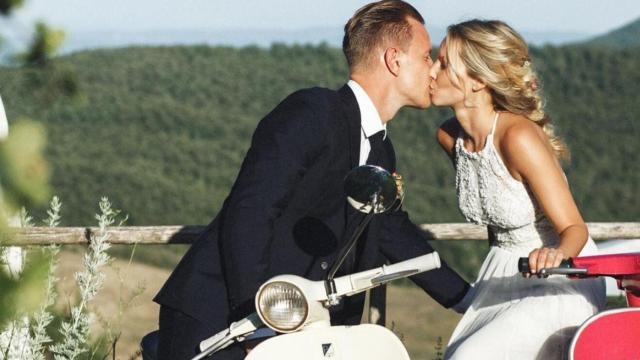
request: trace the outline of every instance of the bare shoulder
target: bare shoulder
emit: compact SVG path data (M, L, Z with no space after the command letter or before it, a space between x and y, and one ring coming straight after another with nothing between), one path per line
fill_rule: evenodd
M541 128L532 121L521 115L507 113L503 113L500 118L499 126L496 130L497 142L501 151L505 156L527 150L533 146L542 145L546 142L546 136Z
M455 141L461 129L460 125L458 121L454 116L441 124L438 129L436 134L438 142L445 151L450 155L451 157L454 151Z
M550 160L555 163L555 157L546 136L541 127L525 117L520 115L510 114L506 114L502 123L501 129L497 132L499 150L508 168L518 173L524 169Z

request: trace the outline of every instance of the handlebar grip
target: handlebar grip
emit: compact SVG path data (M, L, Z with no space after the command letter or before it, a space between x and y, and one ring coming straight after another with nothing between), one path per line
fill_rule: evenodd
M529 259L528 257L520 257L518 261L518 268L519 272L524 273L528 273L530 272ZM573 268L573 263L571 259L564 259L558 267L561 268Z

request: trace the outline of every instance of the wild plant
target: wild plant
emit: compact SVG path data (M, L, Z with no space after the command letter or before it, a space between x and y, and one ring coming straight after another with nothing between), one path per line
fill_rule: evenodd
M105 275L101 272L101 268L106 265L110 258L106 251L111 247L108 241L110 235L107 228L114 224L118 215L118 211L113 210L111 204L105 196L99 202L100 214L95 215L99 225L97 233L91 235L89 247L83 258L84 270L74 275L80 294L80 302L71 308L71 317L69 321L64 321L61 325L60 331L63 338L61 342L50 347L50 351L54 354L54 360L72 360L88 350L90 317L87 308L88 304L95 296L103 284Z
M89 237L90 242L83 258L83 269L73 275L79 292L79 301L71 307L69 319L62 322L58 330L62 339L55 345L47 333L54 318L51 311L58 297L56 285L59 280L56 275L60 245L51 245L40 248L37 259L46 259L48 267L45 285L46 296L44 301L33 315L21 314L8 324L0 335L0 360L16 360L20 359L45 360L52 354L54 360L71 360L88 356L94 359L97 346L88 354L82 356L90 350L90 324L96 316L87 308L103 285L105 276L102 270L111 260L107 252L111 246L108 241L110 237L109 228L115 225L120 226L127 218L119 219L119 210L114 210L108 199L104 196L99 203L100 212L96 216L99 229ZM120 335L120 326L124 312L129 308L136 297L142 293L143 287L138 286L129 299L124 299L122 295L124 280L118 271L121 287L121 292L115 321L106 321L106 338L111 344L111 352L115 355L115 347ZM63 204L55 196L51 201L44 224L48 227L57 227L60 222L60 211ZM33 227L33 221L24 208L19 215L19 224L23 227ZM132 252L129 264L134 256Z

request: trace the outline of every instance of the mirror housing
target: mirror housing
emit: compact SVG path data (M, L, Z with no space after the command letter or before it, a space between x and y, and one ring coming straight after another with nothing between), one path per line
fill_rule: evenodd
M355 168L350 171L345 178L344 183L344 187L348 202L357 210L366 213L382 213L392 208L398 199L402 202L403 194L401 189L400 178L393 175L386 170L378 166L368 165L363 165Z

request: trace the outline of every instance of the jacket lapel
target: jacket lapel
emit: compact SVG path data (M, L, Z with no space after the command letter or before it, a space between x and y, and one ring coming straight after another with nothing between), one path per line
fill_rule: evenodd
M342 103L342 112L348 125L349 133L349 154L351 169L359 165L361 132L361 116L358 104L354 94L348 85L345 84L338 92Z

